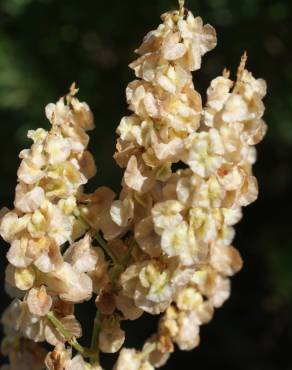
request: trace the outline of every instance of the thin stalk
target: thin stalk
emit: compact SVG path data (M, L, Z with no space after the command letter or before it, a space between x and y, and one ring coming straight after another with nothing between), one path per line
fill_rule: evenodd
M136 242L137 241L133 240L129 247L128 251L127 252L122 261L122 265L125 267L127 266L131 258L132 254L132 252L135 246L136 246Z
M99 364L100 359L99 352L99 336L101 329L101 315L98 309L96 312L96 315L94 321L94 325L92 334L91 345L91 350L92 354L91 359L90 361L92 365L95 364Z
M68 331L65 328L55 315L54 312L50 311L47 315L48 320L52 323L57 330L61 333L69 344L78 352L83 356L85 357L89 357L91 356L88 350L78 343L78 342L74 336Z
M180 11L180 15L183 15L184 13L184 8L185 0L178 0L179 4Z
M93 237L100 245L105 251L106 253L111 259L114 263L115 264L119 264L119 262L112 252L111 251L106 242L99 233L92 229L92 228L86 220L82 215L78 209L79 208L76 208L73 213L76 219L78 219L86 229L90 229L95 233Z
M75 208L73 212L73 214L78 221L80 221L80 222L85 229L89 229L91 228L87 221L84 218L81 214L78 208Z
M94 235L94 239L97 241L114 263L115 264L119 264L119 262L116 257L112 252L108 246L108 244L106 242L99 233L97 233Z
M116 283L124 269L122 265L118 265L114 266L110 273L110 279L113 287L117 286L116 285Z

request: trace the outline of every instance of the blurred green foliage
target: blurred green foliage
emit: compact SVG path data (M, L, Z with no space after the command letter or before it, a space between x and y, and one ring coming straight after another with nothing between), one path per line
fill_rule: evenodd
M292 369L284 361L285 356L279 354L283 363L270 361L268 353L276 354L291 342L285 328L292 328L291 315L287 314L291 306L292 286L291 198L292 180L292 62L292 0L186 0L186 6L216 28L218 35L218 47L203 59L203 68L195 74L195 86L203 93L211 79L218 75L225 66L235 72L241 55L246 49L249 56L248 66L255 76L264 78L268 84L268 95L265 101L267 109L265 117L269 127L268 135L259 148L259 161L256 168L261 190L259 202L245 211L245 219L239 227L235 243L242 253L247 266L235 281L234 295L227 307L214 324L213 338L203 338L206 343L196 356L198 363L204 358L204 351L216 359L220 358L226 369ZM115 129L121 117L127 112L124 91L127 83L135 77L127 66L134 57L133 51L139 44L145 34L159 24L159 14L177 7L176 0L1 0L0 5L0 115L1 124L0 162L1 174L0 197L1 205L12 204L18 158L18 152L27 145L26 133L28 129L47 125L43 107L66 93L72 81L76 81L80 89L80 97L89 103L95 115L96 129L92 135L91 148L95 155L99 172L91 187L106 184L119 191L121 174L112 158L115 142ZM255 344L245 331L245 325L254 326ZM247 363L233 365L237 355L246 358ZM241 315L252 317L249 322L243 319L240 327L237 316ZM222 347L216 348L216 335L223 338ZM210 358L202 368L206 369L213 364ZM270 331L268 335L272 342L265 337L265 330ZM0 252L3 259L5 250Z

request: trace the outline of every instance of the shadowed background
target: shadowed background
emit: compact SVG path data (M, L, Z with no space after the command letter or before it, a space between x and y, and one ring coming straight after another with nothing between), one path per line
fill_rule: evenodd
M292 57L291 53L292 33L292 2L288 0L188 0L186 6L216 28L218 35L218 47L204 57L202 70L196 73L195 86L203 95L210 80L221 73L224 66L232 70L234 76L242 52L247 49L249 56L248 67L256 77L263 77L268 83L268 95L265 100L267 108L265 118L269 127L268 135L259 146L259 159L254 169L260 185L260 195L257 202L245 209L243 219L237 227L237 235L234 243L240 251L245 262L244 269L233 279L231 299L216 313L212 322L202 328L201 343L199 348L190 353L176 352L166 366L166 370L181 368L206 370L218 365L226 370L291 370L292 320L292 240L291 208L292 172ZM160 14L176 7L176 0L83 0L2 0L0 4L0 123L1 127L0 160L1 175L0 190L0 206L12 206L18 163L18 152L29 145L25 133L29 128L48 127L43 107L66 93L71 82L75 81L80 88L79 98L89 103L94 113L97 128L91 133L91 149L96 159L99 174L91 182L90 188L106 184L119 192L122 173L112 160L115 144L115 129L123 115L128 114L124 91L128 82L134 79L134 74L127 66L135 57L133 52L148 31L158 26ZM147 317L126 326L130 332L126 344L139 346L155 328L156 319ZM0 256L1 312L9 301L2 288L4 277L6 245L1 241ZM91 330L92 304L78 310L87 331ZM104 356L105 370L110 369L110 360Z

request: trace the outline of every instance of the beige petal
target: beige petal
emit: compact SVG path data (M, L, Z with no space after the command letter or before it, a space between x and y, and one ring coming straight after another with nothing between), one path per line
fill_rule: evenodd
M28 307L31 313L38 316L44 316L50 311L52 304L52 300L51 296L47 294L46 289L43 285L39 288L32 288L29 292L27 297L27 301Z

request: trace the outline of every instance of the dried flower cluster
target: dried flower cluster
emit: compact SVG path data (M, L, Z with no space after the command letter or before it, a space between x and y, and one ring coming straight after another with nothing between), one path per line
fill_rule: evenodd
M86 131L93 128L93 118L87 103L80 103L75 96L77 91L73 85L67 96L46 107L46 115L52 125L50 132L40 129L27 133L33 141L31 149L22 151L13 211L3 210L0 226L1 236L11 245L7 255L9 263L6 272L7 291L14 299L2 318L6 336L2 345L2 352L10 357L10 365L4 369L55 370L101 370L98 352L115 353L123 346L125 334L121 327L121 321L138 319L144 312L161 316L156 334L149 338L141 351L123 348L115 366L115 370L150 370L165 364L176 344L181 350L190 350L198 346L200 326L210 321L215 308L220 307L230 295L230 277L242 268L240 253L232 245L235 224L241 219L241 208L256 200L258 193L257 182L251 171L257 155L254 146L265 136L266 126L262 118L264 111L262 100L266 92L265 81L255 78L245 69L246 55L242 57L235 83L230 79L228 70L212 81L207 91L207 101L204 107L192 79L192 72L200 69L202 56L216 46L216 32L210 25L204 25L200 17L195 17L180 4L180 10L164 14L161 26L148 34L137 51L139 58L130 65L138 78L127 86L126 94L131 115L123 118L117 130L119 136L115 160L125 171L119 197L107 187L100 187L92 194L85 194L83 187L96 171L92 157L86 149L88 142ZM81 346L77 340L82 334L81 326L74 314L74 306L94 297L97 310L90 349ZM45 341L55 348L49 354L37 344Z

